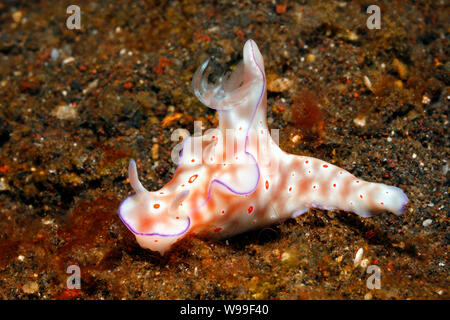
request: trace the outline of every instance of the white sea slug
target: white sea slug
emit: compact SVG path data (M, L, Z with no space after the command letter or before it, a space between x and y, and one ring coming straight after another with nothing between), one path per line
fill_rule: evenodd
M136 193L123 201L119 210L120 217L142 247L164 254L174 243L189 234L199 235L219 239L272 224L289 217L296 217L311 208L336 209L353 212L363 217L368 217L388 211L401 216L409 199L401 189L383 184L367 182L336 166L315 158L288 154L281 150L269 134L266 119L266 81L263 58L255 42L249 39L244 45L243 61L228 78L222 77L214 84L208 84L207 61L195 73L192 83L195 94L206 106L217 109L220 126L201 135L184 139L181 156L173 179L158 191L148 192L139 181L135 163L132 159L129 166L129 179L132 187Z

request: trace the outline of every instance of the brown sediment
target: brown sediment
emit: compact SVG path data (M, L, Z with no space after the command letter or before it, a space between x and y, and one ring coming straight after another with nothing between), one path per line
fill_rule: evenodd
M447 215L449 178L448 97L449 77L448 38L448 9L438 1L378 2L382 12L382 30L366 29L367 3L360 1L324 3L317 1L287 2L280 11L272 2L247 1L245 7L234 1L132 1L116 1L105 5L97 1L78 0L82 13L82 30L67 30L65 9L46 1L0 1L0 270L0 299L413 299L448 299L448 255L450 240ZM193 95L189 83L196 68L210 55L229 66L241 59L243 42L250 37L258 43L267 72L292 81L292 87L285 91L267 93L269 129L280 129L280 146L285 152L315 157L337 165L363 179L400 187L410 199L403 217L386 214L367 219L341 211L310 210L308 214L272 227L278 238L259 242L260 229L218 242L189 236L164 257L139 247L134 236L116 215L120 202L132 192L127 179L128 158L138 159L140 180L148 190L160 190L173 176L176 165L171 162L172 132L180 127L193 131L193 120L201 119L207 129L218 125L213 111L200 104ZM321 118L292 113L297 93L303 90L314 93ZM357 249L364 248L363 262L381 267L381 289L368 290L366 269L352 264ZM83 288L75 293L66 287L68 265L81 266ZM335 194L351 201L351 178L341 182ZM68 120L53 111L64 105L72 107ZM154 144L159 144L159 159L155 163L150 152ZM304 179L304 194L309 195L311 185ZM261 179L258 190L268 194ZM246 202L242 202L243 213L248 218ZM37 289L23 289L32 281ZM305 168L301 168L296 178L302 179ZM252 214L260 214L256 205ZM302 195L300 184L295 191Z

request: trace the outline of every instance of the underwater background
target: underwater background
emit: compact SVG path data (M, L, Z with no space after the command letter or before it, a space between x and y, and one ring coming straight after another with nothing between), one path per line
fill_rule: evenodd
M449 4L445 1L160 1L8 1L0 1L0 299L449 299L448 247L450 242L449 219L449 138L448 132L449 70ZM202 121L205 129L217 126L216 114L196 99L189 84L197 67L211 55L224 71L237 64L242 57L242 46L247 39L255 40L264 58L267 78L269 127L280 130L280 148L290 153L316 157L344 168L362 179L401 187L410 199L403 217L387 214L365 219L348 212L312 209L295 219L218 242L195 238L184 240L165 256L140 248L117 214L119 203L132 192L126 176L129 159L136 158L141 181L148 190L157 190L169 181L177 167L171 160L171 151L179 141L171 141L171 133L178 128L194 129L194 121ZM73 3L81 9L81 29L68 29L66 22L70 15L65 9ZM81 269L81 289L67 288L67 268L73 264ZM381 10L381 29L369 29L367 7L376 4ZM380 289L368 288L368 266L378 266L381 271ZM363 255L355 261L355 255L362 248Z

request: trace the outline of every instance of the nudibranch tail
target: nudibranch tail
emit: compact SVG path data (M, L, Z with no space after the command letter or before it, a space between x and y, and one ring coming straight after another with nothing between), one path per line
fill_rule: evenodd
M390 186L384 185L391 190L392 194L392 196L387 204L387 208L386 210L391 212L398 216L401 216L405 212L406 206L409 201L409 200L405 193L399 188L392 186ZM388 192L390 191L385 191Z
M373 183L364 181L360 181L361 187L354 189L352 200L348 200L346 203L346 207L341 209L348 211L351 211L364 218L371 217L378 215L384 212L391 212L400 217L404 213L405 207L408 202L408 198L402 190L398 188L379 183Z
M353 212L362 217L369 217L380 214L387 211L399 215L403 214L408 199L404 192L399 188L379 183L368 182L356 177L343 169L329 163L310 157L290 156L284 165L291 170L291 174L283 188L285 193L286 201L281 202L277 210L282 211L296 210L294 214L296 216L304 212L304 206L327 210L336 209ZM295 207L299 202L298 197L303 198L303 207Z

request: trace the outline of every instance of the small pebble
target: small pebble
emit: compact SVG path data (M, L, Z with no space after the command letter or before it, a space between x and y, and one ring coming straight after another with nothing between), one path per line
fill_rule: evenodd
M97 79L93 81L88 84L88 86L84 89L83 90L83 94L87 94L88 93L94 89L98 86L98 79Z
M285 4L279 4L277 5L276 6L276 11L278 14L282 14L286 12L286 8L287 9Z
M6 181L4 177L0 178L0 191L2 191L9 190L9 186Z
M369 293L365 294L364 299L365 300L371 300L372 299L372 295L369 291Z
M422 104L428 105L431 101L431 100L428 96L424 95L422 98Z
M25 283L22 288L23 292L27 294L32 294L39 290L39 286L37 282L33 281L28 281L30 282Z
M394 80L394 84L398 89L402 89L403 87L403 82L400 80L396 80L395 82Z
M361 267L365 269L365 267L366 269L369 263L369 260L367 259L363 259L360 264Z
M281 260L282 262L286 262L290 260L291 256L290 254L291 253L285 252L281 255Z
M47 225L52 225L54 224L54 220L52 219L42 219L42 224Z
M373 89L372 84L370 80L367 76L364 76L363 80L365 85L369 90L373 92Z
M293 83L293 81L287 78L273 78L273 76L269 80L267 86L268 91L273 92L282 92L287 90L292 87Z
M359 115L358 117L357 117L353 120L354 124L360 127L364 127L366 124L366 117L364 116Z
M62 64L67 64L75 61L75 58L73 57L69 57L65 59L62 61Z
M51 52L51 58L54 62L55 61L59 58L59 50L55 48L53 48Z
M14 21L14 22L18 23L22 20L23 16L23 12L19 10L12 13L12 17Z
M427 219L423 221L423 226L426 227L430 226L432 223L432 219Z
M315 55L311 54L308 54L306 58L306 60L308 63L312 63L315 62L316 58Z
M159 158L159 144L154 144L152 147L151 152L153 161L154 160L158 160Z
M68 120L75 119L77 116L77 110L71 105L60 105L62 106L58 106L55 110L53 110L51 114L61 120Z
M301 137L298 135L296 135L292 137L291 140L294 144L297 144L299 141L300 143Z
M407 66L397 59L394 59L392 63L392 65L395 69L399 75L401 79L405 80L407 77L408 73Z
M353 42L357 41L359 38L356 32L351 30L346 30L346 32L343 32L345 33L341 35L342 38L348 41Z
M364 252L363 248L359 248L355 256L354 261L354 266L355 266L359 265L362 259L363 253Z

